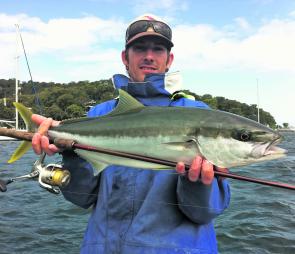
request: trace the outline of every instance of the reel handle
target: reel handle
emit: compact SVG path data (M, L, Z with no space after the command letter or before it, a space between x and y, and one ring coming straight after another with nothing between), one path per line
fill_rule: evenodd
M7 181L5 181L1 179L0 180L0 191L2 192L6 192L7 190L7 183L8 185Z
M7 190L7 185L15 181L12 179L4 180L0 179L0 191L2 192L6 192Z

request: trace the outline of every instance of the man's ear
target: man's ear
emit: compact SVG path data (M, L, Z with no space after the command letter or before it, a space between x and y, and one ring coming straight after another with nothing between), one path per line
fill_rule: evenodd
M125 66L128 66L128 54L126 50L123 50L121 53L121 57L122 61Z
M169 53L168 59L167 60L166 69L169 69L173 62L174 58L174 54L173 53Z

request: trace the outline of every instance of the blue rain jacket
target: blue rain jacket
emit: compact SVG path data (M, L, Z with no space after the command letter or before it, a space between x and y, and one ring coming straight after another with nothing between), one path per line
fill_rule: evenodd
M81 253L87 253L91 254L102 253L111 254L115 253L130 254L163 254L190 253L194 254L217 253L217 243L212 221L229 205L230 197L230 191L227 180L222 180L215 178L211 185L205 185L200 182L190 182L187 177L178 175L174 169L159 171L110 165L99 174L95 176L95 170L84 160L72 153L63 153L64 167L71 171L72 179L69 185L62 190L66 199L81 207L88 208L93 204L93 208L81 248ZM165 74L147 75L145 82L139 83L131 83L126 76L116 74L113 78L114 86L125 90L146 106L184 106L209 108L204 102L190 100L185 98L179 98L175 100L170 99L171 94L165 89ZM89 117L99 116L109 113L116 105L118 100L110 100L94 107L88 113Z

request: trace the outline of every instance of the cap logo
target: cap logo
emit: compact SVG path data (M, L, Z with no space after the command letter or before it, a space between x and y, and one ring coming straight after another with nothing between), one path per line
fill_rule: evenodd
M149 26L146 31L147 32L155 32L154 28L151 26Z

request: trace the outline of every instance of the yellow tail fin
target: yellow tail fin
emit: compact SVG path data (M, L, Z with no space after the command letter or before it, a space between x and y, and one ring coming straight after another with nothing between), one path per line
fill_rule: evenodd
M13 104L17 109L20 114L26 125L26 129L29 131L35 131L36 127L36 125L32 122L31 117L33 113L32 114L31 110L24 106L23 104L14 102ZM16 149L11 157L8 162L8 163L12 163L20 158L29 150L31 146L31 142L27 141L22 141L18 148Z

